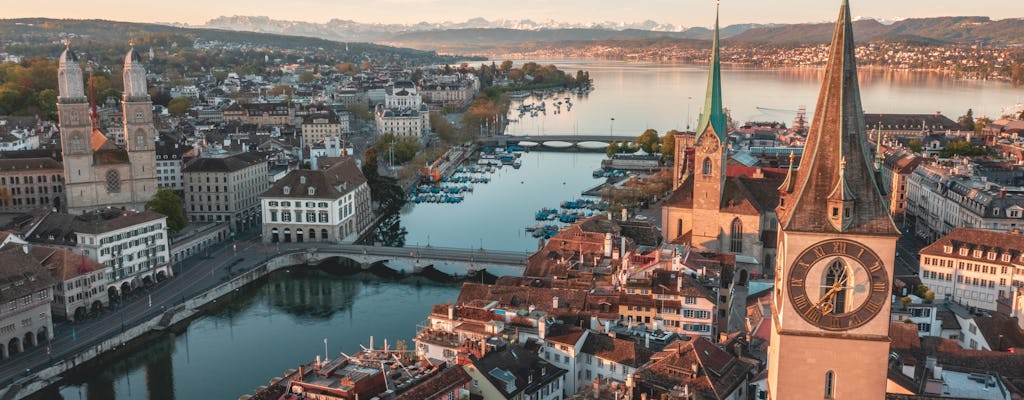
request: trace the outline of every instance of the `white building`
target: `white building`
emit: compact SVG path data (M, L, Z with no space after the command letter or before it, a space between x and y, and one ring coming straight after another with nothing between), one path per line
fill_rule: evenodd
M958 227L966 227L990 230L1007 231L1024 228L1024 188L1005 187L989 182L983 177L975 175L973 166L969 164L961 164L949 169L938 165L926 165L918 167L908 178L906 184L906 213L914 222L914 228L917 235L928 240L935 240Z
M935 294L935 298L957 303L965 306L995 311L999 300L1012 301L1014 295L1024 287L1024 237L1019 231L1007 233L968 228L958 228L920 251L921 263L920 263L922 283L928 286Z
M264 242L338 242L352 240L368 225L371 218L369 188L354 158L345 158L331 164L322 162L327 158L321 158L322 170L293 170L260 196L263 236Z
M50 213L36 225L27 239L32 242L75 248L78 252L107 267L106 274L106 293L114 300L124 293L164 279L173 275L169 262L169 244L166 228L166 216L150 211L121 211L114 208L78 215Z
M40 147L40 143L39 136L27 129L13 129L9 132L0 132L0 151L28 150L37 149Z
M430 127L429 116L429 111L426 105L422 103L422 98L418 93L416 85L410 81L395 81L387 90L383 104L378 104L375 113L375 117L378 134L391 133L400 137L417 137L429 131Z

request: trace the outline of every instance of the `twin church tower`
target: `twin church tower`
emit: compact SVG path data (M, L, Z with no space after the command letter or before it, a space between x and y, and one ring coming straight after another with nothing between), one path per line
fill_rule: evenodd
M124 60L123 77L122 119L125 148L119 147L100 131L99 119L86 94L82 70L75 52L67 47L59 58L58 75L59 92L57 105L63 158L67 211L73 215L105 207L143 210L146 202L153 197L158 188L155 150L156 130L153 119L152 103L147 89L145 68L141 65L141 58L134 48L129 50Z
M791 168L777 190L777 207L778 231L774 264L774 289L767 383L770 400L818 399L857 399L880 400L885 398L889 344L889 315L896 241L900 234L886 208L869 152L858 82L852 21L848 0L842 0L813 120L798 169ZM689 143L676 139L677 146L692 147L694 174L692 189L693 206L692 241L715 243L724 235L715 221L727 187L727 119L723 111L718 43L718 24L716 19L707 97L698 128ZM685 150L677 148L677 162L685 163ZM686 172L677 168L675 180L681 180Z

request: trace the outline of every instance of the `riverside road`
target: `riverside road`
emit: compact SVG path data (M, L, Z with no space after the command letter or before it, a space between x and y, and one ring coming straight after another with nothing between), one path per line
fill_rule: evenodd
M378 260L383 259L440 260L486 264L524 265L528 253L497 251L478 249L460 249L425 247L397 248L353 245L337 245L318 243L289 243L263 244L256 236L243 236L236 240L219 244L174 266L174 277L146 289L137 290L117 304L97 315L79 322L54 325L54 335L52 339L0 363L0 386L6 387L17 381L62 359L70 357L161 313L226 281L242 272L250 269L279 254L300 253L304 250L315 249L319 259L335 256Z

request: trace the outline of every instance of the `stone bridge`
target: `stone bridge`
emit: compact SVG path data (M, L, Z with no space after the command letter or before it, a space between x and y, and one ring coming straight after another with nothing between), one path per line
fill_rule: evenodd
M311 264L317 264L329 258L340 257L355 261L365 268L376 262L395 260L405 261L411 264L422 265L437 263L448 263L467 264L467 271L470 264L494 265L524 268L528 256L532 253L522 252L490 250L486 249L454 248L427 246L388 247L347 244L315 243L296 243L278 243L277 251L284 260L277 260Z
M556 149L577 147L575 148L594 150L603 150L612 141L619 143L632 143L637 136L586 135L529 135L519 136L497 135L478 139L478 142L484 145L497 146L505 146L515 144L525 147L544 148L552 148Z

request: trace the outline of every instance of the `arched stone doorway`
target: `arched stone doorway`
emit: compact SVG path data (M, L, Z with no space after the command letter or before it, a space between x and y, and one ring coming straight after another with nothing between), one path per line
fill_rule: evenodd
M76 308L73 315L73 319L76 321L79 321L86 318L88 316L88 312L85 306L81 306Z
M125 282L121 284L121 286L120 290L123 297L127 297L130 293L132 291L132 287L129 282Z
M36 333L36 344L40 344L44 342L48 339L49 339L49 335L47 327L44 326L39 329Z
M167 276L165 271L161 270L162 271L158 271L155 275L155 281L157 282L161 282L165 280Z
M296 229L296 242L298 242L300 243L304 242L303 234L303 230L301 229Z
M36 340L34 333L30 332L28 332L24 335L23 344L24 348L27 349L35 346L36 344Z
M741 269L739 274L739 278L737 282L737 285L742 286L747 286L748 276L748 271L745 269Z
M289 228L285 228L283 232L284 238L283 242L287 243L291 242L291 231Z
M152 276L153 275L147 275L143 277L142 282L143 286L147 286L145 287L151 286L154 282Z
M108 289L108 297L110 302L115 302L119 300L120 298L120 293L117 287L115 286L110 286Z
M279 232L277 228L272 228L271 233L271 241L272 243L276 243L280 240L279 236Z
M19 338L15 337L10 340L8 344L8 356L12 356L22 352L23 350L21 342Z
M102 309L102 302L97 300L92 303L91 308L91 312L95 314L96 313L100 312Z

